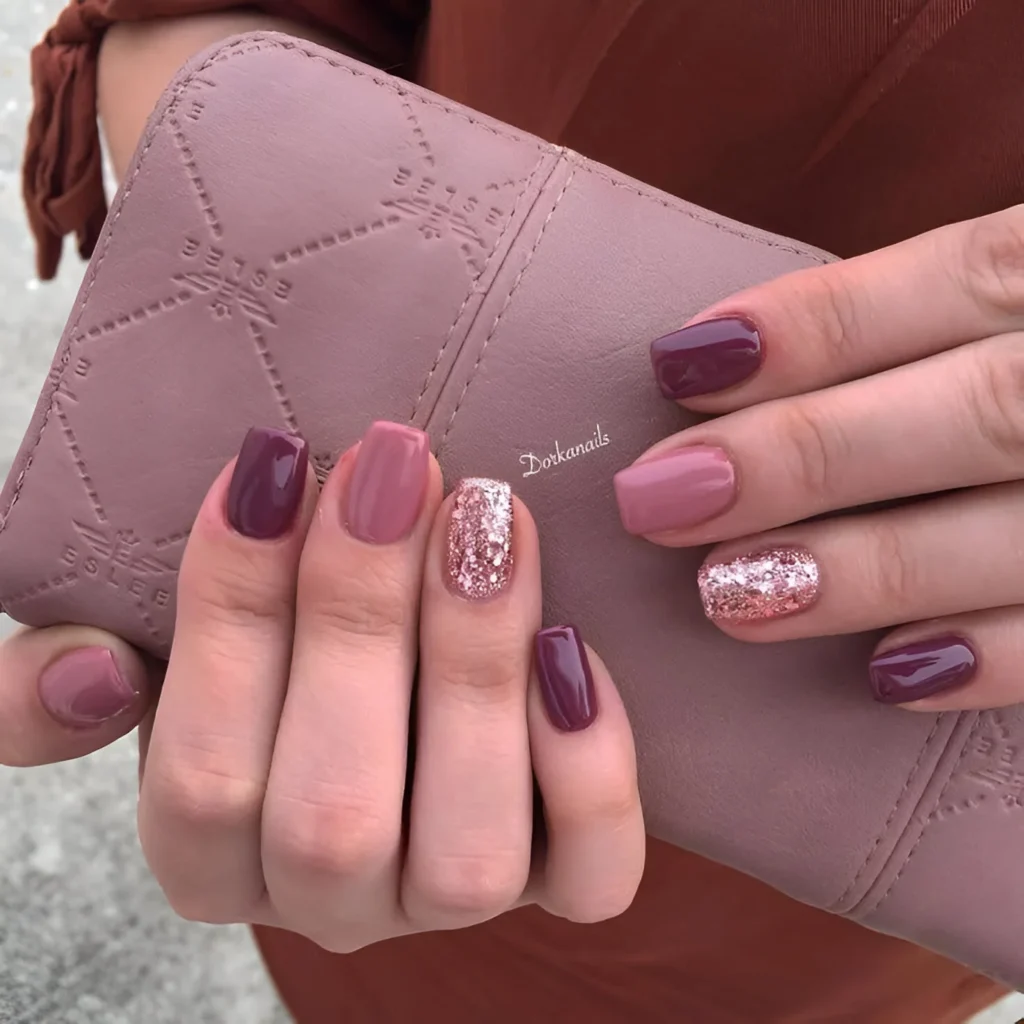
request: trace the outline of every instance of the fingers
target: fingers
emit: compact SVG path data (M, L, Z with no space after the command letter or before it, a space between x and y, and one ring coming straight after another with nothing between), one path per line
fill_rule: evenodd
M396 922L411 693L417 657L418 619L425 548L442 495L441 475L423 432L395 424L377 423L329 478L308 534L299 573L295 643L288 694L278 734L263 820L264 871L271 900L292 928L314 938L328 948L345 949L344 942L366 944L369 929Z
M532 639L540 624L541 604L539 547L533 519L504 483L485 480L464 480L442 508L431 537L424 580L418 708L417 763L413 784L409 844L401 901L410 921L423 928L459 927L485 920L511 907L523 893L529 875L532 820L532 782L526 711L527 683L530 675Z
M140 797L139 828L143 849L172 906L184 917L215 923L244 920L264 895L259 841L260 817L291 654L297 566L316 501L316 485L309 468L306 442L280 432L257 429L250 432L234 465L225 470L212 487L197 517L180 571L175 641L150 741Z
M115 637L87 627L62 626L39 630L23 630L0 644L0 764L17 767L34 766L78 758L103 748L135 728L151 706L155 694L144 661L132 647Z
M889 499L1017 479L1024 450L1024 334L1010 335L976 343L875 377L819 392L753 407L687 431L661 444L615 479L626 529L668 545L691 545L748 535L830 511Z
M528 711L533 768L542 797L548 845L539 901L550 913L578 922L595 922L617 916L630 906L643 874L646 845L632 734L624 707L605 666L583 643L574 627L554 627L538 632L535 644L535 681L530 690Z
M663 393L701 411L727 412L771 399L812 391L879 372L980 338L1024 329L1024 277L1019 273L1024 249L1024 205L979 219L944 227L883 250L843 262L799 272L730 297L701 314L699 323L655 342L651 350L655 371Z
M1024 549L1024 527L1019 510L1024 499L1024 482L973 490L893 510L824 520L722 545L713 551L700 572L698 580L706 614L723 630L744 640L764 642L812 636L851 633L907 622L1024 603L1024 578L1019 571L1007 572L1007 558Z

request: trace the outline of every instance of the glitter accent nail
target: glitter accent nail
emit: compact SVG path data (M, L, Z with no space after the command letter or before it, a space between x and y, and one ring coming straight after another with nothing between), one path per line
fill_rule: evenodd
M509 582L513 566L512 543L513 509L511 488L504 482L478 478L462 480L457 487L448 530L447 559L447 576L450 587L460 596L473 600L482 600L498 594Z
M817 600L820 586L820 569L810 552L801 548L777 548L750 555L745 555L725 563L703 565L697 577L706 616L717 622L748 622L772 620L805 610Z

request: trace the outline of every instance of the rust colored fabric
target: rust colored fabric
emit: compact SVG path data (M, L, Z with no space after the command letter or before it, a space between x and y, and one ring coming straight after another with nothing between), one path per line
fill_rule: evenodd
M707 207L847 256L868 251L934 227L1024 202L1024 65L1017 52L1024 33L1024 5L1018 0L504 0L432 0L387 0L262 0L249 6L331 30L399 74ZM257 930L267 965L300 1024L461 1024L558 1021L721 1024L958 1024L1001 994L995 985L933 955L795 903L749 879L652 840L649 866L637 904L621 919L598 926L576 927L527 909L476 929L396 940L346 957L330 956L296 935ZM232 0L82 0L71 5L32 56L36 101L25 165L25 194L43 278L56 272L63 236L76 234L83 254L91 252L105 213L95 112L95 64L101 34L111 22L240 7Z

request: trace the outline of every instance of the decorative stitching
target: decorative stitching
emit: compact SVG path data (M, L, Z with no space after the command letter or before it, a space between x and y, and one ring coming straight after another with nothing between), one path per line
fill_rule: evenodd
M343 246L372 234L379 233L402 223L402 218L395 213L386 217L382 217L331 233L307 243L292 248L287 251L276 254L272 257L273 267L278 268L290 262L297 262L307 257L338 246Z
M443 447L452 429L456 416L479 369L488 346L495 335L518 289L538 250L545 233L566 193L574 179L577 167L573 166L542 226L540 232L506 298L502 308L497 315L487 336L482 344L475 363L468 377L447 425L439 446L439 450Z
M194 152L183 131L180 120L175 116L170 116L167 120L171 126L175 143L182 158L186 171L200 204L201 210L214 238L220 240L223 236L224 231L205 185L199 175L197 163L194 158Z
M95 326L81 333L72 340L75 345L88 339L95 340L103 336L124 330L134 325L172 311L193 299L193 292L182 291L174 295L138 308L129 314L123 314L112 317L100 325Z
M470 288L452 323L430 368L415 402L410 418L410 423L414 422L431 381L439 366L455 334L464 313L472 300L478 293L476 287L477 282L483 278L511 228L523 198L527 195L533 182L548 154L544 152L528 176L514 203L510 214L487 258L481 271L471 283Z
M59 402L56 402L56 413L60 421L64 438L80 479L83 484L98 521L102 523L108 522L108 517L100 501L98 493L82 457L80 445L67 417Z
M249 332L254 344L263 369L273 389L282 414L290 430L298 435L299 431L293 405L285 390L284 384L265 336L256 321L250 320L248 324Z
M928 816L922 826L921 831L910 851L888 886L881 896L865 914L876 914L894 890L896 885L918 850L928 831L929 826L936 820L943 799L956 778L957 772L968 752L983 720L983 715L978 715L975 721L953 768L935 802L935 809Z
M159 117L148 129L145 141L106 229L102 248L84 285L78 313L67 335L53 374L50 399L14 487L10 501L0 517L0 538L4 533L20 497L40 443L50 420L76 339L76 335L101 268L111 246L115 227L143 168L147 157L165 123L174 116L183 94L197 81L204 82L203 73L214 65L269 48L289 50L357 77L366 78L405 100L412 100L465 121L493 135L528 145L544 156L552 149L536 139L505 129L500 129L469 114L464 110L418 94L393 82L306 48L300 43L256 33L219 47L201 66L189 72L173 87L167 104ZM825 263L823 259L811 253L776 243L768 239L748 234L615 179L605 172L591 166L584 169L661 206L767 247L783 249ZM445 432L446 438L454 419L454 415Z
M926 755L943 721L943 716L939 715L936 719L920 751L916 761L901 790L886 821L853 879L842 894L831 905L838 909L856 888L876 851L886 836L902 804L922 766Z

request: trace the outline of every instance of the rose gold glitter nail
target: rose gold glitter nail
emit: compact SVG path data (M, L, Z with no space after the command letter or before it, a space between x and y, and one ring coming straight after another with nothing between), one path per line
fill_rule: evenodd
M447 575L449 587L461 596L474 601L492 597L504 589L510 579L513 565L512 544L513 509L511 488L507 483L486 479L475 478L462 480L457 487L449 524L447 550Z
M806 549L792 547L772 549L755 554L742 556L726 563L703 565L697 577L706 616L716 622L747 622L771 620L800 612L814 603L819 595L820 575L818 564Z

